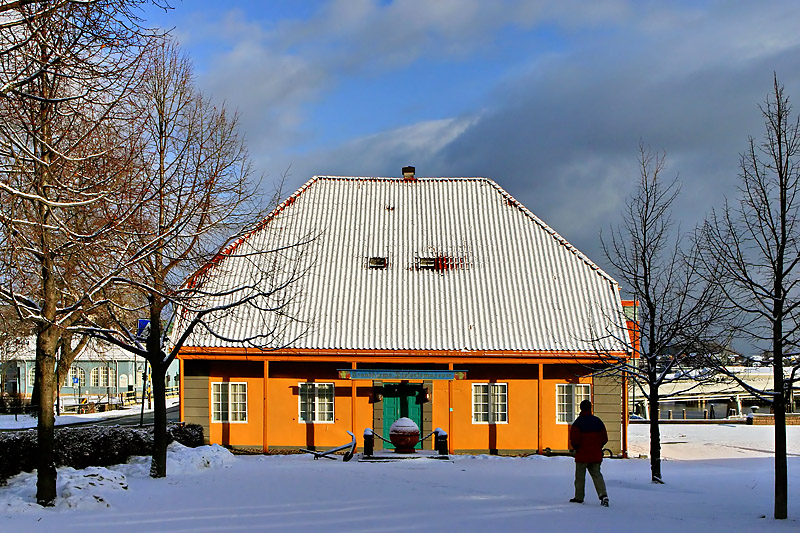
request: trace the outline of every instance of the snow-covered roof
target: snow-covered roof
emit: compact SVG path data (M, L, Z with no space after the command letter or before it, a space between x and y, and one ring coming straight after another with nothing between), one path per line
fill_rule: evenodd
M305 184L254 229L224 252L202 275L203 287L213 291L254 280L268 271L297 269L304 275L283 294L291 299L286 311L298 320L286 325L275 345L288 342L290 348L358 350L549 351L592 352L599 348L624 352L624 343L607 337L610 330L623 339L623 319L618 286L611 277L493 181L485 178L421 178L413 179L316 176ZM247 337L271 321L248 307L219 319L213 326L217 332L230 339ZM199 347L236 346L199 329L185 345ZM259 250L281 250L259 255Z
M121 348L99 340L91 340L76 357L76 361L80 362L113 361L129 361L137 359L135 355ZM3 360L24 360L33 361L36 357L36 337L30 336L18 340L8 346L3 354Z

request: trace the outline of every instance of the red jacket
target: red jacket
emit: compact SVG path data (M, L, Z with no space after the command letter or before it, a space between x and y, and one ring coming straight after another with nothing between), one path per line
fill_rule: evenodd
M603 454L603 447L608 441L607 431L602 421L588 411L582 411L571 427L570 430L570 441L571 447L575 452L575 461L585 463L597 463L602 462Z

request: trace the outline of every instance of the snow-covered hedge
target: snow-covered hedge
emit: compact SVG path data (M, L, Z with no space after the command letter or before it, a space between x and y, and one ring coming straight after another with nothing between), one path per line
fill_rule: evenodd
M129 457L152 454L153 434L152 427L107 426L56 428L56 450L58 466L67 466L79 469L91 466L107 466L126 462ZM29 472L36 468L37 433L35 429L22 431L8 432L0 432L0 484L6 479L23 471ZM177 441L185 446L195 447L203 444L203 427L195 424L172 424L167 427L170 442Z

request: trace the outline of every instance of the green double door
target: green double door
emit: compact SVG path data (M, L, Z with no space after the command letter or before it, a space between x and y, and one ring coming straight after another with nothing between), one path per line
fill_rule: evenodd
M419 384L384 383L383 388L383 435L388 439L391 426L396 420L402 417L406 417L414 421L421 430L422 426L423 387ZM384 448L389 449L395 449L392 444L384 442ZM421 449L422 445L418 443L414 448Z

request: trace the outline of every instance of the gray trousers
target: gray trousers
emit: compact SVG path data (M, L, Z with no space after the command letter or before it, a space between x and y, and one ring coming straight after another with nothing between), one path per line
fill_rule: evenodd
M575 462L575 498L581 500L585 498L585 475L588 470L594 484L595 489L600 500L607 495L605 483L601 471L601 463L589 463Z

